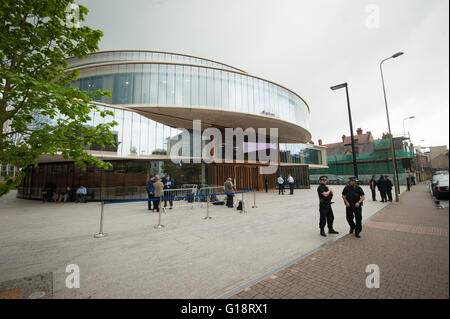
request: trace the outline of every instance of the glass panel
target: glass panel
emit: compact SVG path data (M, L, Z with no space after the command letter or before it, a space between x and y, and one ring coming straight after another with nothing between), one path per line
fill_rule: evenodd
M167 65L159 65L159 84L158 103L160 105L166 105L167 103Z
M247 112L249 112L248 100L247 81L247 77L245 76L240 76L242 84L242 111Z
M139 155L140 153L139 148L140 150L140 126L141 116L133 111L132 115L131 124L132 131L131 140L130 154L135 155Z
M217 70L214 70L214 90L215 96L214 101L214 105L218 108L222 109L221 92L222 92L221 85L221 71Z
M145 64L143 65L142 84L142 103L145 104L150 104L150 64Z
M191 105L194 106L198 106L199 104L199 98L198 94L199 88L199 69L196 67L191 67L192 74L191 77Z
M135 64L134 67L134 71L133 82L134 84L132 88L134 92L133 95L133 104L141 104L143 103L142 94L142 81L143 83L142 73L143 65L141 64Z
M191 67L185 66L183 68L183 98L182 102L183 104L188 106L192 105L191 102Z
M229 110L231 110L235 111L236 109L236 94L235 79L235 75L234 73L230 73L228 74L229 80L229 106L230 104Z
M206 69L207 73L207 100L206 105L209 106L213 106L215 105L214 98L214 70L210 69Z
M183 95L184 91L183 80L183 66L179 66L177 65L175 69L176 69L175 76L175 104L178 105L183 105Z
M159 65L157 64L152 64L151 66L150 87L150 104L154 105L158 104L159 81Z
M207 95L206 76L206 69L204 68L199 68L199 105L203 106L207 105Z
M229 97L228 76L228 72L223 71L219 71L221 72L221 80L222 90L221 94L222 100L222 108L226 110L228 110L230 106L229 105Z
M242 88L241 75L237 74L235 74L235 78L236 94L236 111L242 111Z
M149 120L149 124L148 129L149 129L148 133L149 139L148 154L152 154L152 153L156 147L156 122L152 120Z
M167 104L170 105L174 105L175 103L175 66L173 65L168 65L167 68L168 68L167 79Z
M131 153L131 149L132 125L131 121L132 119L132 112L126 111L124 111L124 115L123 136L123 155L128 155Z
M255 113L254 103L254 99L253 82L253 78L251 77L247 77L248 85L248 112L253 113Z

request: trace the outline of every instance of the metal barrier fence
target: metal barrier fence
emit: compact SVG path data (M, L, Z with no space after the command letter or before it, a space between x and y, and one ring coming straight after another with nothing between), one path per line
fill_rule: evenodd
M189 207L194 208L196 203L204 201L206 205L202 204L202 208L206 206L206 217L203 219L211 219L210 212L210 203L217 203L222 201L226 201L226 194L223 186L204 187L199 189L196 186L191 188L171 189L166 189L162 195L158 198L143 199L137 200L115 201L102 201L101 204L100 225L100 229L99 233L95 234L93 238L102 238L108 235L103 232L104 211L106 204L117 204L121 203L159 201L158 224L153 227L156 229L160 229L165 227L161 222L161 212L166 212L166 207L162 207L163 202L169 203L172 208ZM253 197L254 203L253 208L257 208L256 203L256 193L254 189L237 189L233 194L241 194L242 208L239 213L247 213L247 203L245 200L244 194L250 192L254 193Z

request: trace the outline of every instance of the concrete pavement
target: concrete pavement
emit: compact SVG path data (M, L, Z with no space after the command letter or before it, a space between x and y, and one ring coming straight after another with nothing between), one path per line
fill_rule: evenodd
M364 224L360 240L349 234L282 270L260 279L253 285L247 285L231 299L249 298L261 299L270 298L292 299L303 298L420 298L449 298L449 208L436 209L426 184L420 184L413 187L412 191L403 193L400 203L395 203L387 207ZM367 288L366 279L374 270L365 271L368 265L378 265L380 277L379 288Z
M345 218L345 209L339 196L343 186L333 186L336 201L334 205L335 228L342 233L324 238L320 236L318 226L319 218L316 186L310 189L296 190L294 195L278 195L275 191L268 193L257 193L257 208L250 208L246 215L222 206L212 206L210 220L203 220L206 210L202 207L173 209L161 217L165 228L157 230L152 227L157 224L157 213L149 213L144 202L105 205L104 231L110 236L94 240L93 235L99 231L100 203L77 204L73 203L61 204L16 199L13 193L0 199L0 283L9 282L32 276L51 278L53 290L48 297L61 298L219 298L227 295L273 271L281 268L316 249L344 235L348 228ZM66 289L65 281L68 275L65 268L70 264L77 264L80 269L81 288ZM364 207L363 222L388 204L368 200ZM253 203L251 196L246 195L249 206ZM366 194L370 191L364 186Z

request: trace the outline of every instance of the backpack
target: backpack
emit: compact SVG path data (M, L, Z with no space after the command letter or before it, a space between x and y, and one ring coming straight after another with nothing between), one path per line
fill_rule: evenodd
M237 210L243 210L243 205L242 201L239 201L237 208Z

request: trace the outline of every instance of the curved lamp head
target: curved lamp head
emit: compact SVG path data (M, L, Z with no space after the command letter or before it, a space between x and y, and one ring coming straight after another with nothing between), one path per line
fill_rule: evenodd
M403 52L398 52L393 55L392 54L392 58L395 58L404 54Z

